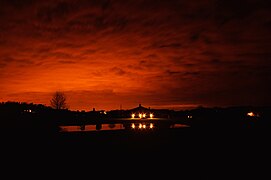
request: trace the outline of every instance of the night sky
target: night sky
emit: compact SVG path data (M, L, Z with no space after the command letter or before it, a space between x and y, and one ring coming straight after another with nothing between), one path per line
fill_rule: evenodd
M49 105L52 94L56 91L63 91L67 97L67 103L72 110L92 110L92 108L108 110L121 108L126 109L136 107L140 103L145 107L178 109L205 106L209 107L218 106L232 106L249 105L258 106L271 104L271 1L259 0L124 0L0 0L0 102L13 101L38 103Z

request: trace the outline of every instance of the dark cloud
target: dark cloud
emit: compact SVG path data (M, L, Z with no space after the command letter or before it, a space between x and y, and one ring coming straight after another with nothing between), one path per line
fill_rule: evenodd
M229 21L241 19L246 18L246 17L251 15L255 10L253 3L251 1L243 0L239 0L235 1L231 0L224 0L220 1L216 1L215 8L215 17L218 22L219 25L222 25L229 22Z
M20 9L21 8L23 8L32 4L37 0L27 0L23 1L17 0L1 0L1 6L4 10L5 7L9 6Z
M65 2L56 2L55 4L51 4L51 6L43 7L40 8L37 12L37 18L41 21L45 23L50 23L57 19L62 19L62 20L66 18L74 9L75 11L74 4L69 3Z
M126 74L126 72L122 69L118 67L114 67L109 70L113 71L116 75L122 76Z
M174 71L168 70L167 69L165 73L170 76L178 75L182 73L183 72Z
M0 63L0 68L3 68L7 66L7 64L3 62Z
M179 43L172 43L170 44L163 44L158 46L158 48L180 48L182 45Z
M271 46L270 24L271 20L270 11L271 3L267 1L245 0L203 0L198 2L178 0L129 0L125 1L119 0L55 0L42 1L32 0L21 1L17 0L2 0L0 6L0 64L1 96L5 100L10 100L8 95L11 91L15 94L12 98L31 100L31 95L24 95L24 92L50 93L60 88L73 96L89 99L93 98L95 102L92 106L96 105L102 107L97 98L99 98L112 107L116 104L124 103L131 106L142 99L147 103L162 107L168 105L177 107L196 104L207 105L233 105L254 103L259 104L270 99L268 95L271 67L270 58ZM83 101L78 101L74 98L71 107L78 108L85 107ZM109 96L107 101L103 96Z
M185 76L189 76L187 77L192 76L197 76L201 75L201 73L197 71L198 72L184 72L183 75Z

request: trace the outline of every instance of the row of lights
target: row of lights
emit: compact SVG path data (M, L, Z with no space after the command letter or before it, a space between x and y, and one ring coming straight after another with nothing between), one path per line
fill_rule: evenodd
M34 112L30 109L26 109L28 110L24 110L24 112L30 112L28 113Z
M146 113L139 113L138 116L138 118L146 118L147 117ZM149 119L150 117L152 119L154 116L151 112L149 115ZM136 118L136 114L133 113L131 116L132 118Z
M138 128L141 129L146 129L147 128L146 124L139 123ZM133 129L137 128L136 127L136 126L133 122L131 125L132 130ZM154 127L153 123L150 123L149 128L149 129L153 129Z

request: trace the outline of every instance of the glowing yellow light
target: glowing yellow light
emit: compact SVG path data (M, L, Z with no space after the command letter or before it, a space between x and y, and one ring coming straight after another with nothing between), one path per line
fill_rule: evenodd
M143 117L144 118L146 118L146 114L144 112Z
M250 112L246 114L251 117L255 116L256 115L252 112Z
M140 130L142 128L142 124L140 122L139 126Z
M135 124L133 122L131 126L134 130L135 128Z
M144 130L146 127L145 123L143 126Z
M151 118L153 118L153 114L151 112L150 117Z
M132 114L132 118L135 118L135 114Z
M153 127L153 124L151 122L150 124L150 129L154 128Z
M142 118L142 114L140 112L139 117L140 118Z

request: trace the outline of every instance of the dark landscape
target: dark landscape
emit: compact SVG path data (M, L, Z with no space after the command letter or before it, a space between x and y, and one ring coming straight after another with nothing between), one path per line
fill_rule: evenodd
M41 105L22 103L9 102L0 104L1 116L1 130L3 141L14 146L23 147L40 147L56 149L59 148L67 151L73 149L82 153L93 152L102 154L117 153L153 153L157 152L178 153L182 152L191 153L190 151L195 148L219 146L234 146L238 147L243 145L252 146L256 143L265 145L270 133L270 107L242 107L220 108L202 108L180 111L159 110L163 113L169 113L169 118L165 122L186 125L181 127L161 127L165 124L158 125L153 129L131 129L131 128L115 130L106 129L108 130L99 129L91 131L84 130L72 131L61 131L61 127L68 125L72 125L80 127L85 123L95 125L106 123L112 124L126 121L122 119L125 114L130 114L130 110L119 110L109 111L105 114L98 111L83 112L64 110L57 110ZM254 116L249 116L250 111L254 113ZM144 121L144 119L137 119L134 121ZM189 120L187 116L193 116Z
M202 0L198 1L186 0L0 0L0 160L1 164L0 171L2 179L11 178L13 174L23 180L23 173L34 175L36 180L44 177L53 169L58 172L64 167L60 178L51 175L48 179L66 179L62 176L75 172L75 167L80 167L74 179L81 179L80 175L87 174L89 179L110 175L110 179L116 179L120 176L128 179L138 175L140 179L147 178L142 174L146 172L152 175L163 173L165 168L169 169L165 176L151 179L183 179L183 174L200 175L200 179L210 179L198 171L205 168L208 175L221 171L215 179L220 179L228 174L230 169L249 175L259 166L262 170L255 179L271 179L260 177L270 163L271 109L271 1L263 0ZM247 179L233 175L229 179ZM4 169L9 169L8 176L3 175ZM26 169L20 174L19 169ZM116 169L112 174L109 169ZM171 178L174 173L179 174ZM245 166L245 171L240 170ZM40 170L44 172L35 173Z

